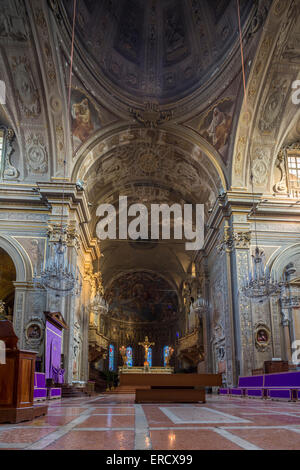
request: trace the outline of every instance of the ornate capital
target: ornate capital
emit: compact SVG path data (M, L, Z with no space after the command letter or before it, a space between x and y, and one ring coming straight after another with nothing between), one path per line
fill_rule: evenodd
M48 225L48 233L49 241L53 243L57 243L61 237L63 242L69 247L74 247L78 249L80 246L80 236L78 232L77 228L70 224L61 228L61 225L57 224Z
M218 252L228 251L227 250L231 251L235 248L249 248L251 239L250 232L235 232L229 227L225 227L224 234L223 238L217 247Z

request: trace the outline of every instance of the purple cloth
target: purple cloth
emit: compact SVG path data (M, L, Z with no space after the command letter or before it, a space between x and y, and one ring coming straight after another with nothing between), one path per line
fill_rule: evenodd
M64 378L65 370L60 368L55 368L57 367L52 366L52 377L55 383L58 384L63 384L64 382Z
M278 387L300 388L300 371L296 371L298 372L287 372L275 374L266 374L265 377L265 387Z
M46 399L47 397L47 388L34 388L34 400L41 399Z
M263 380L264 376L262 375L256 375L258 376L239 377L239 387L247 388L250 387L263 387Z
M247 391L247 395L250 397L262 397L263 395L263 390L261 389L248 389Z
M290 390L288 389L284 390L276 389L269 389L269 397L272 398L282 398L289 399L291 398L290 394Z
M48 391L48 396L50 399L53 398L60 398L61 396L62 391L61 388L49 388Z
M41 388L45 388L46 386L46 382L45 373L39 373L35 372L35 387Z
M62 331L47 320L46 325L46 340L45 351L46 351L45 358L45 366L46 378L55 380L54 374L53 370L60 370L61 356Z
M243 394L243 390L238 388L232 388L231 390L231 394L234 395L241 395Z

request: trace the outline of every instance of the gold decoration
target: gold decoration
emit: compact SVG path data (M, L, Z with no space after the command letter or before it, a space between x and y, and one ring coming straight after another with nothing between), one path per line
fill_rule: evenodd
M140 345L144 347L145 351L145 359L144 366L149 366L148 359L148 351L150 347L155 345L155 343L153 342L149 342L148 336L145 336L145 338L144 342L139 342L138 345Z
M142 110L131 108L130 107L129 111L138 122L143 124L146 127L151 128L155 128L159 125L170 120L173 116L173 111L161 111L158 104L153 102L149 102L145 104L145 108L146 109Z

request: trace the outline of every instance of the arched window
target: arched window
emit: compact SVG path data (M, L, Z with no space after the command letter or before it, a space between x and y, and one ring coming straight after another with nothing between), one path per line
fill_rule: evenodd
M114 370L114 346L111 344L110 343L109 350L109 370L112 371Z
M127 363L127 367L132 367L133 363L132 358L132 349L131 347L127 347L126 350Z
M165 346L163 350L163 356L164 366L166 366L166 358L168 357L169 351L169 346Z
M148 351L147 360L150 368L151 366L152 368L152 348L150 347L149 346Z

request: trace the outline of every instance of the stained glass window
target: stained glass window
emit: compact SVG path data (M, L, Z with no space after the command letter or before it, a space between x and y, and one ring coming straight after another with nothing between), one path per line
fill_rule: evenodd
M114 346L111 344L109 347L109 370L112 371L114 370Z
M166 358L168 357L169 351L169 346L165 346L163 350L163 354L164 366L166 366Z
M152 368L152 349L153 348L149 347L148 351L147 360L150 368L151 366Z
M127 361L127 365L128 367L132 367L133 363L132 358L132 349L131 347L127 347L126 350Z

